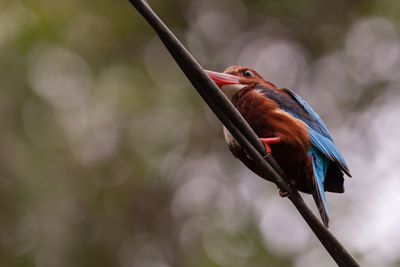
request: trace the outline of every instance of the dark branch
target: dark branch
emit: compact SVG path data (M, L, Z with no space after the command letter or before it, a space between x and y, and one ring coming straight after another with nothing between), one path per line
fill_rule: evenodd
M262 172L267 176L282 190L289 193L288 197L292 202L329 253L339 266L360 266L349 253L319 220L306 205L298 192L290 187L282 177L284 173L270 154L266 155L264 146L259 140L257 136L248 124L231 103L208 76L200 65L154 12L149 6L145 0L129 0L153 28L194 87L219 119L255 162Z

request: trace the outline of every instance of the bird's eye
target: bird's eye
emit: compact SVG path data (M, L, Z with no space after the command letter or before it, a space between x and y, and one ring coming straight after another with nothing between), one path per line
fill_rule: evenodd
M246 77L253 77L254 75L252 71L248 70L247 70L243 72L243 76Z

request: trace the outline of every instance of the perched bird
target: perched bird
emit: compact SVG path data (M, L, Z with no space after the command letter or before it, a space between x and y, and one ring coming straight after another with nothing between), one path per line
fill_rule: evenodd
M328 129L320 118L306 102L289 89L279 89L273 84L265 80L255 71L247 67L231 66L221 73L206 71L209 76L232 102L235 107L249 124L265 146L267 153L271 153L283 170L290 183L299 191L312 194L324 224L327 228L329 221L325 196L325 191L340 193L344 192L344 173L351 177L349 170L342 156L336 147ZM264 176L253 161L240 146L225 127L224 129L225 138L233 155L241 160L247 167L260 176L270 180L269 178ZM284 196L284 192L280 191L281 196Z

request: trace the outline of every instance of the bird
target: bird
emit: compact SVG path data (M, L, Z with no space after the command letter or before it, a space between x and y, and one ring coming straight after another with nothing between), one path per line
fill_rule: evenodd
M328 211L325 192L344 193L344 174L351 178L349 169L343 157L337 148L326 126L317 113L299 96L287 88L279 88L271 82L267 81L258 73L249 67L235 66L230 66L222 73L205 70L206 74L212 79L252 128L266 148L266 153L270 153L282 169L290 184L297 190L312 195L323 223L328 229L329 223ZM256 164L225 127L223 129L225 139L232 154L241 161L256 174L270 181L272 180L263 174ZM282 197L287 196L287 192L279 191Z

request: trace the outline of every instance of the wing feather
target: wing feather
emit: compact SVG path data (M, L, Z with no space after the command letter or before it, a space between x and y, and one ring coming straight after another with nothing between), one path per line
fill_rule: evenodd
M285 92L289 94L291 98L299 104L309 116L312 120L311 122L306 118L302 117L297 114L291 113L294 116L306 123L308 132L309 133L312 145L314 146L327 157L331 160L337 163L340 169L344 172L350 177L351 177L349 170L345 161L341 154L336 147L332 138L326 126L315 111L300 97L290 90L288 89L281 89Z

